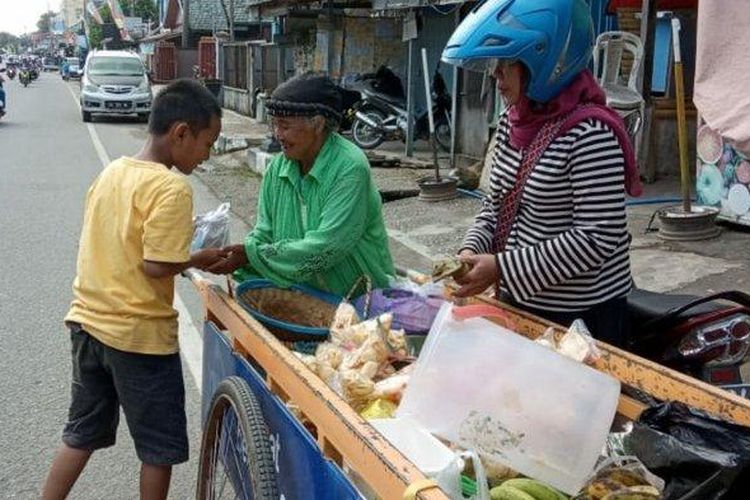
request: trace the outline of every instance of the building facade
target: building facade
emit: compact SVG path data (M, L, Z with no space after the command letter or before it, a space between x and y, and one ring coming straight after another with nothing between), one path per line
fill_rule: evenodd
M62 16L65 28L68 29L74 25L83 17L85 0L61 0L60 7L60 12Z

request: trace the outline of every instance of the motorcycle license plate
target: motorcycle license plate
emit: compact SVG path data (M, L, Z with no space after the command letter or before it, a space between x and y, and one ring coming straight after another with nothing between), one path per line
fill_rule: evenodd
M131 102L125 101L110 101L105 103L105 107L108 109L130 109L132 105Z

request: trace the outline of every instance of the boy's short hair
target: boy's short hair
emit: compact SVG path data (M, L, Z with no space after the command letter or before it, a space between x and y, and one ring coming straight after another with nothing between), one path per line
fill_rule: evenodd
M186 122L195 134L209 127L213 115L220 119L223 111L217 100L211 92L197 81L189 79L179 79L166 86L154 99L152 104L148 127L149 132L153 135L160 136L166 134L175 122Z

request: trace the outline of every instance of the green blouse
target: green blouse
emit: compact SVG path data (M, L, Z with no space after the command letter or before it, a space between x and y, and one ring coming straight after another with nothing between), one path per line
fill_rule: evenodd
M255 228L249 233L244 243L249 264L236 272L236 278L241 280L260 276L271 280L280 286L303 284L344 296L360 275L368 274L377 288L387 286L389 275L395 275L382 213L381 197L372 179L367 158L357 146L336 133L332 133L324 144L308 174L302 177L298 161L287 159L282 153L274 158L262 182Z

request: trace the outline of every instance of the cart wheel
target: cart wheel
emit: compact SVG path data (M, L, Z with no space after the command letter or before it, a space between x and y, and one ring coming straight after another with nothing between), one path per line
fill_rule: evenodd
M279 496L271 443L259 403L244 380L239 377L231 376L222 381L215 392L203 435L201 448L197 490L197 500L237 499L246 500L277 500Z

